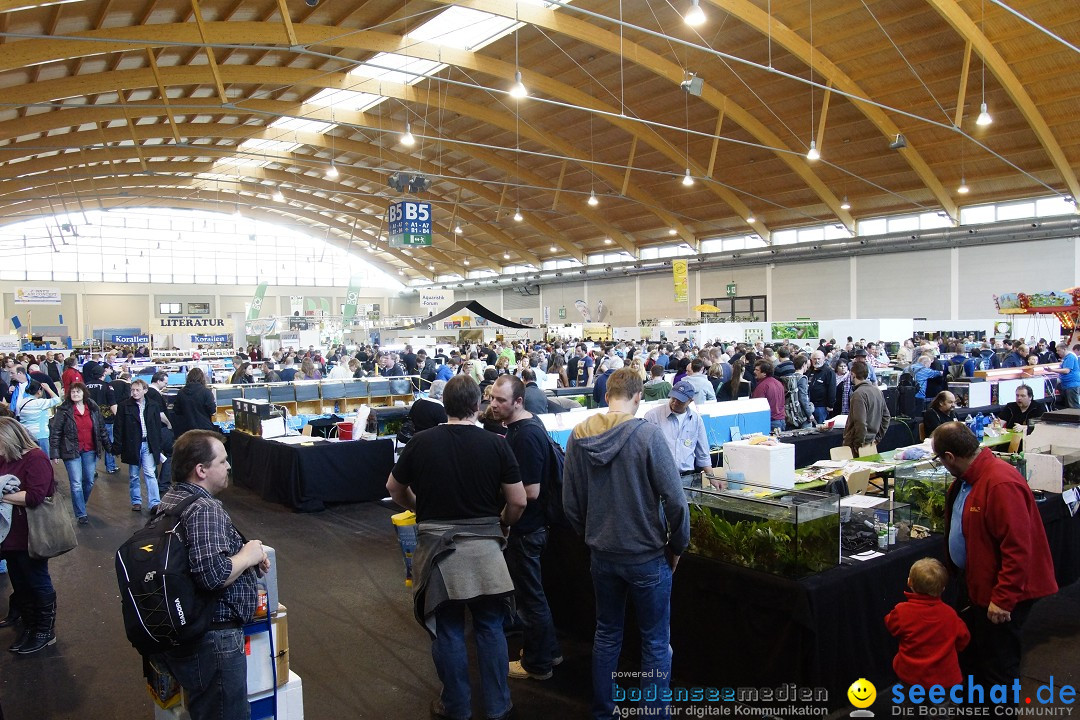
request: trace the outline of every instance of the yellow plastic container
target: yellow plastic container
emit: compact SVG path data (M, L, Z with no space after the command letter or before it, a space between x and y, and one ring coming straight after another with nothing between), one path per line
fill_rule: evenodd
M411 587L413 583L412 576L412 559L417 543L417 530L415 513L411 511L407 511L392 515L391 519L395 528L403 555L406 572L405 586Z

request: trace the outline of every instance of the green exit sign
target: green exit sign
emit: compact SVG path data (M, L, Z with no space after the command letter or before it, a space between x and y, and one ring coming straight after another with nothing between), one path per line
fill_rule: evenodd
M736 285L734 282L726 285L726 295L733 298L736 294Z

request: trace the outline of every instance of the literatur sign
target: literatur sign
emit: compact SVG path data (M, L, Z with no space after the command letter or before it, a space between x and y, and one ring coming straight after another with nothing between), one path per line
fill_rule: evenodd
M158 318L159 328L163 329L172 328L225 328L225 320L220 318L178 317Z

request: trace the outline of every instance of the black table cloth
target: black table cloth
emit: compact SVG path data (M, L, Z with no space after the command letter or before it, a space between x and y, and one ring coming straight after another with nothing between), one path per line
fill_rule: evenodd
M394 461L393 439L363 440L340 442L314 442L311 446L288 445L234 431L228 436L233 478L236 485L254 490L265 500L283 504L301 512L321 511L327 502L360 502L380 500L387 495L385 485Z
M834 429L823 432L814 432L804 435L781 437L780 441L795 445L795 468L806 467L820 460L830 460L830 450L843 444L843 429ZM895 418L878 447L879 453L919 443L918 433L911 424Z

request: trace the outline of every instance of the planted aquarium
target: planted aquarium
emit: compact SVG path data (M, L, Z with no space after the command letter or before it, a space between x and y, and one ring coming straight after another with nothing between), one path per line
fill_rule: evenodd
M894 472L895 501L911 504L911 519L914 523L925 526L933 532L944 532L946 493L953 480L953 476L940 464L929 462L917 462L897 466Z
M817 573L837 565L840 557L840 531L839 496L806 491L778 491L762 498L745 491L724 491L696 488L686 488L690 511L691 539L689 551L693 554L791 578L798 578Z

